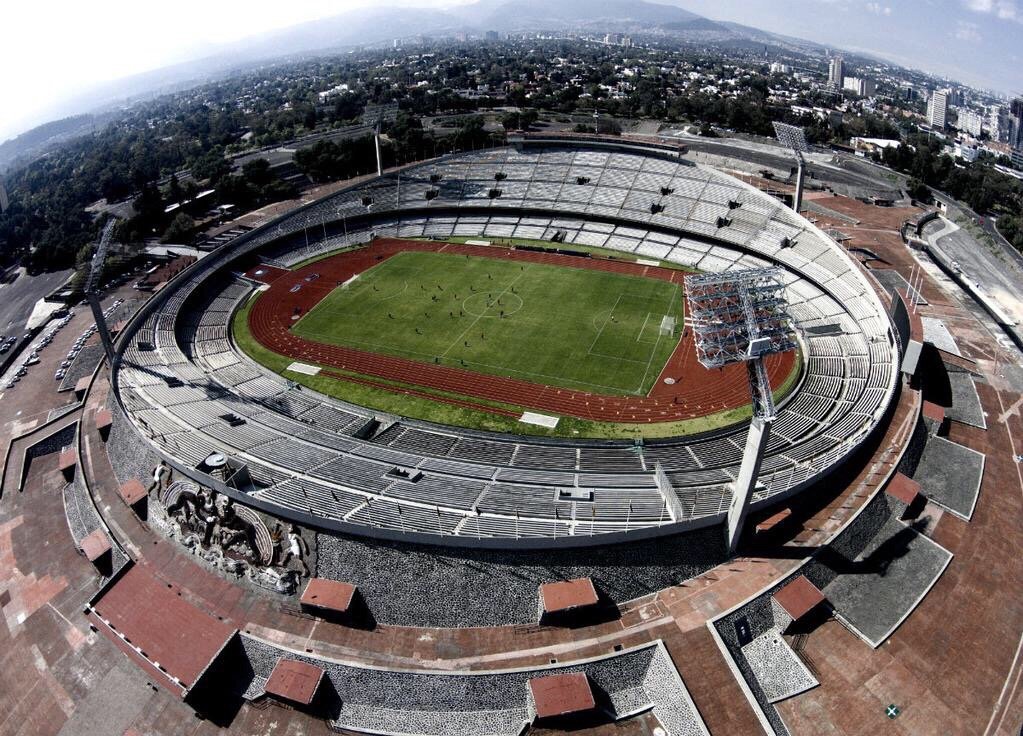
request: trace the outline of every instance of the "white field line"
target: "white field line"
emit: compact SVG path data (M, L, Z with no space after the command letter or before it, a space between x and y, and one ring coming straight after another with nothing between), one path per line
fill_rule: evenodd
M600 328L597 334L588 349L587 354L592 354L592 350L602 334L606 326L611 320L614 314L614 312L621 300L624 294L619 294L619 295Z
M636 341L637 343L641 342L641 339L645 330L650 316L650 312L648 311L644 320L644 322L637 336Z
M478 322L485 315L489 308L484 310L470 324L448 347L440 356L443 359L458 342L465 342L464 337ZM499 294L495 301L499 299L511 289L525 274L524 270Z

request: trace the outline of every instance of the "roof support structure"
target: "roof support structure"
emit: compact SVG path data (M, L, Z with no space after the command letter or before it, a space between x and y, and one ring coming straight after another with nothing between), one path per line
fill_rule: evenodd
M745 362L753 409L753 415L738 477L731 486L732 496L726 527L729 552L735 552L749 510L773 423L777 413L764 359L769 355L794 349L798 345L788 312L779 267L687 276L686 294L699 360L707 369Z
M392 122L397 118L398 106L396 102L382 105L366 105L362 118L363 124L370 126L374 129L374 142L378 173L378 177L382 177L383 173L380 139L381 129L384 123Z
M108 363L112 367L116 358L113 343L100 302L100 295L98 291L98 285L101 279L117 219L111 218L106 225L92 260L90 271L85 288L85 296L93 315Z
M791 149L797 159L796 189L793 200L793 209L798 213L801 209L804 188L806 163L803 154L809 152L809 146L806 139L804 130L796 126L775 122L773 124L777 138L782 144Z

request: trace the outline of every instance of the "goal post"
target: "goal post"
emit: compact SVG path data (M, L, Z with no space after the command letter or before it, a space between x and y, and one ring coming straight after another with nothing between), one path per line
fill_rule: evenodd
M675 335L676 325L676 318L670 315L664 315L660 324L659 333L662 336L666 336L671 337Z

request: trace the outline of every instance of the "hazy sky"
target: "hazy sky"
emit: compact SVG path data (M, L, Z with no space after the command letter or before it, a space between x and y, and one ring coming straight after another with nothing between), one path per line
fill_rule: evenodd
M254 34L342 13L349 9L384 4L376 0L254 0L238 3L225 0L175 0L171 2L151 2L136 0L4 0L0 18L0 141L42 121L63 100L75 96L98 84L206 55L212 46L239 40ZM393 5L452 5L451 0L394 1Z
M362 6L385 4L379 0L249 0L241 5L220 0L176 0L172 3L148 3L137 0L93 0L86 2L33 0L4 2L0 22L0 141L55 116L60 103L102 83L208 54L214 46L273 29L339 13ZM1023 0L890 0L874 2L859 0L674 0L676 4L712 18L731 20L836 46L882 54L896 61L1008 92L1023 92ZM394 5L450 6L467 0L393 0Z
M947 76L962 82L1010 94L1023 94L1023 0L745 0L678 0L675 4L710 18L729 20L838 47L882 56L905 66Z

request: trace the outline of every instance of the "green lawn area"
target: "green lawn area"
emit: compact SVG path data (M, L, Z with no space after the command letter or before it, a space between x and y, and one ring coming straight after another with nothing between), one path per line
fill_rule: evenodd
M690 420L647 424L597 422L571 417L562 417L554 429L520 423L517 419L480 410L470 409L444 402L443 398L469 398L481 404L492 404L472 397L458 397L439 391L425 391L438 399L434 400L402 393L405 388L424 389L391 382L393 389L387 390L325 375L310 376L285 371L292 359L267 350L254 339L248 325L248 316L255 301L253 297L240 309L233 319L232 334L238 348L263 366L296 382L326 395L376 410L411 418L474 429L552 437L618 439L659 438L697 434L722 428L749 419L752 410L749 405ZM798 364L782 388L774 393L778 402L796 386L801 371ZM497 408L521 412L525 407L493 404Z
M668 282L591 270L477 257L411 251L395 255L360 275L350 286L336 289L291 328L297 335L320 342L430 362L468 367L478 372L599 393L619 395L646 395L677 344L682 323L681 287ZM661 335L662 318L673 318L677 327L672 335Z

